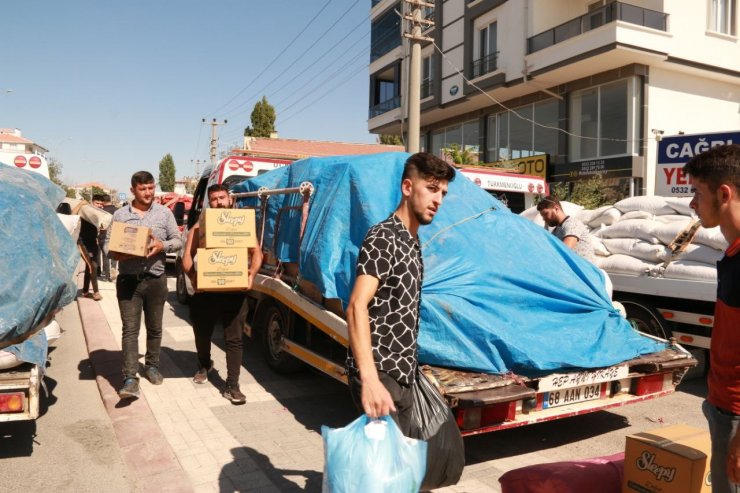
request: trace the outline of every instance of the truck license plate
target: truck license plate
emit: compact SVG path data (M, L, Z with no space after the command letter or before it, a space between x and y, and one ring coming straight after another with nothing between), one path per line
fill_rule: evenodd
M567 388L552 391L544 393L543 398L543 409L572 404L575 403L599 399L601 396L601 384L593 384L579 387Z

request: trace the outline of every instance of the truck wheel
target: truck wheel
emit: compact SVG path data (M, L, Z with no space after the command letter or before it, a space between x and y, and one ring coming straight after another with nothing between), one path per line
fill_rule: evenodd
M189 304L190 299L190 295L188 294L186 282L185 275L180 262L176 262L176 296L179 303L185 305Z
M274 371L284 374L293 373L299 371L303 366L302 362L282 349L281 345L283 337L290 337L293 327L293 318L289 313L282 305L272 302L268 302L260 307L260 312L257 319L260 321L259 327L262 333L262 342L263 354L268 364Z
M621 302L625 308L627 313L626 317L638 331L660 338L668 340L672 335L672 331L656 310L651 307L632 301L622 300Z

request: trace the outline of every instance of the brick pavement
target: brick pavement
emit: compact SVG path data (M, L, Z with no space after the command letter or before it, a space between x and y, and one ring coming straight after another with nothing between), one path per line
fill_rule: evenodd
M128 465L138 480L138 487L144 491L261 492L321 491L323 453L320 425L336 427L345 425L356 416L345 386L322 375L306 372L287 376L273 373L262 360L257 342L246 338L240 386L247 398L247 405L234 406L219 394L224 385L225 365L224 343L217 329L212 347L212 356L216 370L209 375L209 382L203 385L194 384L191 379L196 369L194 340L186 308L176 302L174 296L174 279L169 279L171 296L165 310L160 370L165 378L163 385L155 386L141 378L142 397L127 406L120 405L115 391L121 383L120 366L121 323L113 283L99 282L103 301L78 300L92 361L95 368L102 397L109 412ZM496 464L484 462L466 467L461 482L456 486L435 490L441 493L493 493L501 491L496 479L503 471L497 467L513 468L514 464ZM145 332L142 325L139 344L141 354L145 349Z

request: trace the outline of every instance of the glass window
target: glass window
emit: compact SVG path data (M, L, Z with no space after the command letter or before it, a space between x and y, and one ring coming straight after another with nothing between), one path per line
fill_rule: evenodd
M434 67L433 63L434 58L431 54L430 56L424 57L422 61L422 69L421 92L421 98L425 98L431 96L433 88L432 83L432 79L434 75Z
M477 156L479 155L480 148L479 137L479 123L476 119L463 124L463 144L462 148Z
M557 100L549 100L517 108L516 111L520 116L508 111L489 116L487 133L486 137L487 151L486 160L491 161L510 160L540 154L558 155L559 104ZM543 128L542 125L546 125L553 128Z
M509 146L509 116L508 112L498 114L497 124L498 134L497 132L498 151L494 156L494 160L506 160L511 159L511 152Z
M580 160L611 156L634 154L636 150L636 130L639 126L636 120L639 107L636 80L633 78L575 92L571 96L570 130L574 135L570 137L570 160Z
M559 116L559 105L557 99L540 103L534 104L534 120L539 124L534 126L534 143L532 148L534 155L543 154L558 155L558 140ZM540 125L542 125L553 128L546 128Z
M710 0L709 30L716 32L736 36L736 0Z
M463 141L462 140L462 125L454 125L456 126L447 127L445 130L445 147L449 147L450 145L455 144L460 148L462 148Z
M497 140L497 115L489 115L487 123L487 131L486 138L487 152L485 158L489 162L497 160L497 152L498 147Z
M441 150L444 146L444 140L445 130L439 130L432 133L431 138L431 153L437 156L441 156L442 154Z
M511 155L510 159L517 159L531 155L533 146L533 125L532 121L533 113L533 106L529 105L516 110L517 114L509 113L509 146Z

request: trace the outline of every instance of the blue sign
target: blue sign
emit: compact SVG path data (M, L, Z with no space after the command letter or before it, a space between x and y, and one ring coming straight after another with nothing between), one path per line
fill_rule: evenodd
M715 146L736 143L740 143L740 131L705 134L683 135L664 137L658 143L658 154L656 166L655 194L665 196L689 196L693 194L690 177L683 172L683 166L693 157Z
M118 195L119 200L121 201L125 201L126 199L126 193L122 192L121 191Z

